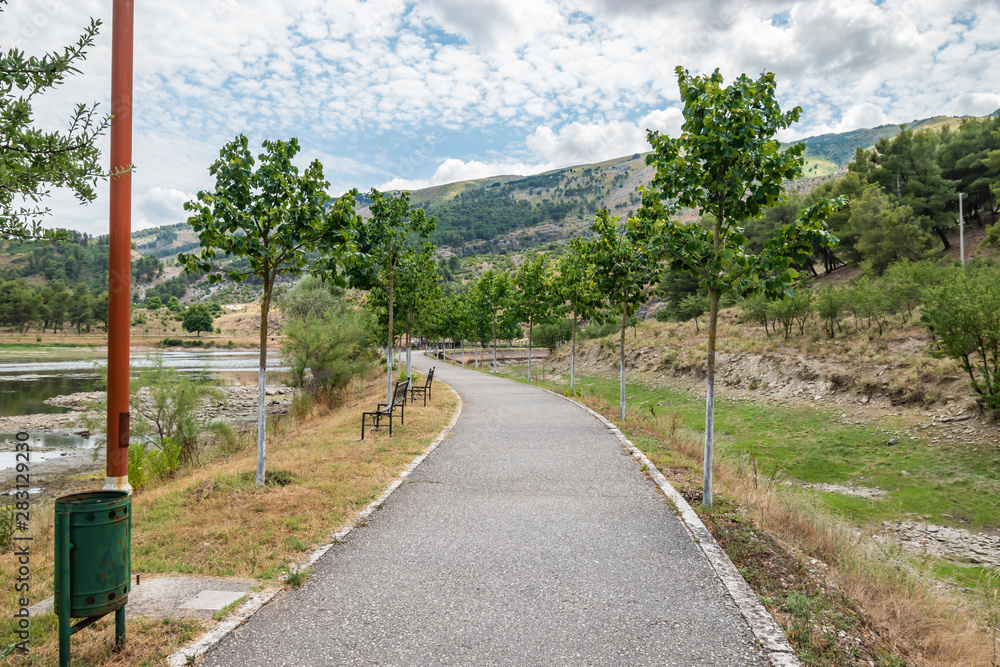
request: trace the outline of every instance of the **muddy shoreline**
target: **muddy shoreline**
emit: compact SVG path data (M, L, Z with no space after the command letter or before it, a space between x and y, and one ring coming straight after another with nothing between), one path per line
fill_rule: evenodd
M106 463L104 447L89 448L79 447L53 448L39 445L40 435L52 433L94 438L100 435L87 432L84 424L88 421L101 421L104 413L92 408L105 400L105 392L81 392L46 399L47 404L67 408L67 412L0 417L0 433L11 434L0 440L0 456L13 453L17 447L15 434L26 432L31 455L28 464L28 487L41 490L30 493L32 500L45 499L80 490L89 490L103 484ZM225 396L224 402L206 403L198 413L200 419L223 421L237 427L243 424L252 424L256 421L258 388L254 386L219 387ZM285 386L267 385L265 411L268 417L287 412L294 390ZM24 478L18 478L16 467L0 470L0 499L24 483Z

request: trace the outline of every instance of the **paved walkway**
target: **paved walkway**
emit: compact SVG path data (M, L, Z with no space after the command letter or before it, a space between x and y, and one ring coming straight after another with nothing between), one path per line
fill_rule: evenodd
M714 665L765 665L735 605L659 491L599 421L566 400L530 387L438 362L436 376L459 391L465 406L454 431L369 520L321 558L304 587L278 597L206 655L206 665ZM417 354L414 364L423 371L432 361Z

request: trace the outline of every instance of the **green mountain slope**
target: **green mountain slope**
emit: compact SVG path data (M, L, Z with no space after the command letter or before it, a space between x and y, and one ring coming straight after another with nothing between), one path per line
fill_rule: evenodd
M438 218L438 228L431 238L445 254L467 255L513 251L544 244L557 244L585 232L598 209L607 208L615 215L626 217L639 208L638 186L649 182L652 172L645 164L645 153L593 164L568 167L530 176L504 175L439 185L411 192L411 201ZM900 125L885 125L836 134L826 134L801 140L806 146L803 178L789 186L803 193L838 175L855 156L857 147L870 148L881 138L895 136L900 130ZM167 258L197 246L197 240L185 223L133 233L139 252ZM906 124L909 128L920 129L960 124L962 118L936 116ZM359 204L362 214L366 214L367 197L360 195ZM693 219L692 211L681 217Z

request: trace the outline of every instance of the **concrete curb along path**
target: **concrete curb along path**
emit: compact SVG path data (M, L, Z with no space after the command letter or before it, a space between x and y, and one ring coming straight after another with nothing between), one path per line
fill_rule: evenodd
M166 663L172 667L183 667L191 664L196 659L218 644L235 629L248 620L277 595L281 591L281 587L271 586L261 591L250 593L240 607L221 620L217 626L195 641L182 647L168 657ZM335 545L341 542L356 527L361 524L386 501L389 497L434 450L443 442L459 420L462 410L462 398L451 387L445 385L458 399L455 413L450 421L423 453L417 456L404 471L399 474L386 488L381 495L356 514L350 522L334 534L331 541L309 553L298 565L296 569L301 570L312 566Z
M785 634L773 617L766 609L704 524L685 499L669 482L643 452L636 447L620 430L616 425L597 412L582 404L558 393L544 389L576 405L602 422L608 429L632 455L639 464L644 466L653 480L678 510L678 514L692 539L704 555L734 601L754 635L766 652L769 662L776 667L802 667Z

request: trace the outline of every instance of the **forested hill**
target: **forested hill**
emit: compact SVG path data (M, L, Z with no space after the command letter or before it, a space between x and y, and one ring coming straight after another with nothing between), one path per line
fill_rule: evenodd
M608 207L613 214L625 217L635 210L639 204L638 185L648 182L651 171L645 164L644 153L602 163L567 168L531 176L503 176L456 183L415 191L411 195L412 201L438 218L437 230L431 238L438 246L465 254L511 249L559 240L580 234L593 219L597 210Z
M571 167L531 176L500 176L459 182L413 191L410 200L438 218L438 225L432 239L441 249L463 255L509 250L560 241L581 234L592 221L597 210L607 208L614 214L627 218L639 205L638 186L648 182L652 172L646 166L644 153L596 164ZM882 138L891 139L901 131L901 125L885 125L837 134L827 134L802 140L806 145L804 178L791 186L802 194L843 172L859 148L870 149ZM910 130L959 126L962 118L938 116L905 124Z

